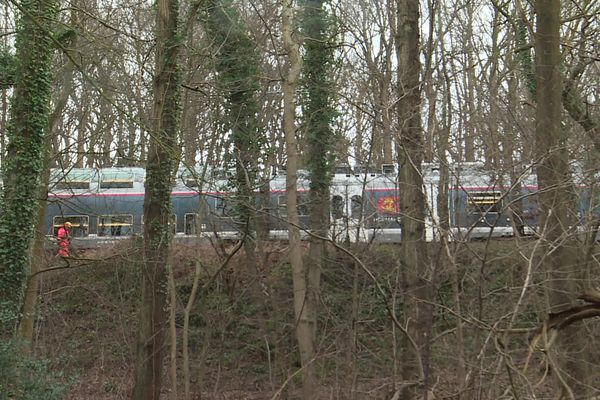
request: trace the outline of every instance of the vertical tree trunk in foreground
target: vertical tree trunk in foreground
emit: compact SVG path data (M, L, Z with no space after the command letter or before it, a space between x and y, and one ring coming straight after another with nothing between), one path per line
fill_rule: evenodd
M50 38L51 24L55 21L56 9L54 0L24 0L19 3L22 15L19 21L16 40L17 54L17 71L8 126L8 145L6 157L3 161L3 183L4 187L0 207L0 325L2 330L13 330L18 320L23 294L23 289L28 272L37 214L39 186L44 154L45 133L48 125L49 105L51 92L53 43Z
M71 62L67 61L64 69L58 77L62 83L61 88L54 101L55 106L50 115L46 135L43 153L43 164L40 179L36 229L34 242L32 248L32 254L30 266L30 273L27 281L21 316L19 324L19 337L23 342L24 350L29 351L32 345L34 328L35 308L38 296L39 280L38 273L41 269L45 261L44 252L47 232L44 232L46 207L47 203L48 187L50 179L52 159L52 138L58 136L58 126L68 101L73 91L73 78L75 67ZM74 15L76 11L72 11L72 26L76 26ZM76 37L71 41L70 46L75 47Z
M423 191L423 178L421 174L421 163L423 159L423 133L420 112L421 101L419 47L419 0L398 0L398 27L396 41L399 73L398 90L398 104L399 144L398 153L400 169L399 188L401 194L402 260L403 294L408 336L404 335L402 345L404 352L402 363L402 381L418 381L421 385L408 388L401 393L402 399L414 399L419 392L428 390L428 363L429 339L428 335L432 309L427 303L429 287L428 274L429 267L425 239L425 197Z
M286 142L287 165L286 172L286 193L289 245L289 258L292 270L294 307L296 334L300 354L301 366L304 370L303 377L303 386L305 398L310 398L312 388L307 386L312 384L311 380L313 375L312 364L315 355L314 348L314 339L311 326L305 305L308 284L305 266L302 257L297 200L297 180L298 158L296 134L295 113L296 106L295 94L302 65L298 44L293 37L294 29L293 17L294 11L293 0L283 0L282 21L282 31L283 43L287 53L287 74L284 78L283 93L284 107L283 124Z
M537 95L536 136L537 158L541 161L537 168L539 189L539 202L541 211L540 234L544 244L541 259L547 281L545 282L550 312L559 311L571 305L578 264L576 241L572 236L574 232L569 230L577 224L574 212L575 199L569 171L568 152L566 147L567 133L561 126L562 109L561 104L562 82L560 68L561 61L560 42L560 0L538 0L535 2L537 15L535 44L536 48L536 79ZM585 372L572 351L582 343L573 327L561 332L556 344L549 349L548 356L552 366L552 371L565 398L581 398L584 393Z
M170 227L171 203L171 193L176 165L175 156L179 125L180 103L179 70L178 57L179 49L178 26L178 0L157 0L156 9L156 28L157 36L153 116L146 169L147 173L144 206L144 262L142 276L142 293L139 314L139 327L135 379L132 400L158 400L160 396L165 341L168 282L168 258L172 235Z
M307 164L310 175L310 241L309 258L306 264L307 287L303 306L306 317L306 330L310 335L311 348L316 352L317 313L320 290L320 278L324 263L329 226L329 189L332 177L332 168L335 157L334 133L331 126L335 113L331 105L333 96L332 77L333 48L330 37L330 28L323 0L305 0L302 21L302 29L304 37L304 52L303 82L306 92L303 107L303 127L308 146ZM315 360L302 360L306 366L304 370L303 381L304 399L314 399L318 392Z
M259 87L258 75L259 63L256 47L248 33L248 29L235 8L230 2L221 0L202 0L207 12L206 29L214 43L212 43L217 52L217 62L216 69L223 94L226 100L224 105L227 109L226 126L230 129L234 150L228 161L236 165L236 202L235 206L246 253L246 263L249 270L257 275L253 289L257 298L261 291L258 281L258 267L256 251L256 206L254 190L257 184L257 174L261 143L265 136L259 135L257 116L260 108L255 97Z

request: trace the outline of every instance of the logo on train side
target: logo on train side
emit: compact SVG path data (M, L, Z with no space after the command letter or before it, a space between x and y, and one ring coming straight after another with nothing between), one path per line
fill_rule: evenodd
M399 197L397 196L386 196L378 199L377 204L377 210L381 213L396 214L400 212Z

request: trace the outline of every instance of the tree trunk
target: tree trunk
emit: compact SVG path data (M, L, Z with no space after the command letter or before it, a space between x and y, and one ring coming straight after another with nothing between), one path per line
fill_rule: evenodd
M287 165L286 174L286 192L289 247L289 258L292 269L294 304L294 313L296 321L296 333L303 372L303 390L304 398L309 399L313 397L313 392L315 346L307 307L305 307L308 286L306 270L303 264L297 203L297 180L298 158L296 135L295 111L296 107L295 96L296 89L302 65L298 44L293 36L294 30L293 16L294 10L292 0L283 0L282 21L282 33L284 45L287 53L287 74L284 79L283 93L284 107L284 130L286 142Z
M577 252L570 228L576 225L573 207L575 199L569 172L568 154L565 144L567 140L567 132L561 128L561 97L562 89L560 39L560 0L539 0L535 2L537 15L535 43L536 49L536 77L537 99L536 130L536 145L540 162L537 168L541 216L540 223L541 235L544 245L540 256L548 280L545 284L549 302L550 312L556 312L570 305L573 297L575 276L578 264L577 259ZM556 345L548 352L550 360L555 359L556 363L553 368L557 383L564 396L571 398L584 396L584 371L571 353L581 342L576 333L571 335L562 331Z
M336 92L332 86L333 47L330 43L328 20L323 0L307 0L304 7L302 24L305 50L303 71L306 94L306 101L303 105L304 133L308 147L307 164L311 178L310 187L310 241L309 258L306 265L307 285L304 305L306 316L307 329L311 334L314 351L316 351L317 313L320 291L320 278L323 267L329 228L329 189L331 182L335 148L334 135L331 125L334 117L332 102L332 93ZM314 398L318 392L315 368L311 366L306 372L304 387L309 390L305 394L305 399Z
M139 318L139 328L135 377L132 400L158 400L160 396L165 342L168 281L168 257L172 237L170 226L171 204L171 193L176 165L174 157L178 135L180 106L178 17L179 5L178 0L158 0L156 11L157 37L153 116L152 124L153 132L150 138L150 147L148 151L146 186L144 204L144 261L142 277L142 291Z
M40 176L39 195L35 236L32 251L29 277L27 281L25 295L23 303L21 319L19 325L19 336L23 340L26 352L30 350L33 339L33 335L35 311L39 283L37 274L41 269L44 262L44 250L45 240L44 223L50 177L50 169L53 157L52 146L52 138L58 134L58 127L65 107L73 91L72 83L74 68L73 64L69 60L61 77L62 90L56 100L54 109L49 118L44 149L43 167Z
M421 101L420 84L419 39L419 0L398 0L398 27L396 39L399 72L398 89L398 119L400 136L398 153L400 169L399 182L399 190L401 194L402 260L402 283L408 338L405 334L402 343L404 356L401 374L404 382L417 381L419 385L406 387L401 394L403 399L413 399L422 391L426 394L429 388L428 352L429 348L429 328L432 310L425 302L429 299L429 289L427 249L425 243L425 200L421 170L421 164L423 157L423 135L420 112ZM414 342L413 346L409 341L409 336Z
M56 9L54 0L21 1L21 6L24 13L20 18L16 42L17 52L16 57L18 65L7 131L9 140L6 157L3 161L3 183L4 187L0 209L0 318L2 330L13 330L18 322L24 286L28 271L37 213L40 178L44 155L44 147L48 123L49 107L51 92L53 43L48 34L52 29L50 25L55 19Z

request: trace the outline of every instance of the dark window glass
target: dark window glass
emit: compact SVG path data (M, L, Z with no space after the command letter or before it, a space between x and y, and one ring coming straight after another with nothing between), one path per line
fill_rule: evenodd
M65 222L69 222L72 224L71 231L71 237L84 237L88 236L89 232L89 216L83 215L66 215L62 216L55 216L53 219L53 234L55 237L60 227L64 226Z
M357 219L361 217L362 213L362 196L358 195L353 195L351 198L351 217L355 219Z
M479 212L483 213L488 212L495 212L497 213L502 212L502 193L497 191L490 191L488 192L474 192L468 193L468 200L467 200L470 213L471 212Z
M341 196L337 195L333 195L331 201L331 214L334 219L341 219L344 215L344 200Z
M116 237L125 236L129 236L133 234L133 215L106 215L104 216L98 216L98 236L111 236Z

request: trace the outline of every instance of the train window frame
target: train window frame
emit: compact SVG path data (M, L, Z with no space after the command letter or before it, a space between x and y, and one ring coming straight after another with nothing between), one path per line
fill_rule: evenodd
M302 193L297 193L297 207L298 217L305 217L310 215L310 209L308 205L309 204L307 195ZM277 202L279 212L279 216L283 218L287 218L287 194L278 195Z
M278 195L277 200L278 209L278 213L281 218L287 218L287 194L282 194L284 195Z
M102 172L100 176L99 183L100 189L130 189L134 187L135 175L131 172L117 171L108 173ZM145 179L144 182L145 185Z
M59 228L64 226L65 222L71 222L72 225L71 230L71 236L75 238L85 237L89 236L89 222L90 218L89 215L77 214L73 214L69 215L57 215L53 217L52 226L53 228L52 233L55 238ZM75 234L79 231L82 230L83 226L83 234ZM85 222L82 224L81 222Z
M69 171L64 174L54 183L53 188L59 191L78 190L90 190L93 174L91 171Z
M184 216L184 235L197 235L202 233L206 231L208 226L205 222L200 224L200 230L198 230L198 222L203 220L202 214L198 213L185 213ZM190 217L193 218L193 224L189 224L188 221ZM206 218L203 219L206 220Z
M330 211L331 217L335 220L342 219L345 214L344 210L346 203L344 197L338 194L331 196L330 201L331 213Z
M490 191L479 191L467 192L467 200L466 204L468 212L487 213L502 213L504 206L504 194L499 190L492 190Z
M220 217L230 217L231 205L230 201L225 197L223 196L215 196L215 214Z
M350 199L351 204L350 205L351 217L354 219L358 219L362 217L363 213L363 196L361 195L352 195Z
M134 216L131 214L106 214L102 215L97 215L97 236L102 237L130 237L134 235L133 229L134 221ZM104 218L123 218L125 217L129 218L130 222L128 223L113 223L111 222L107 224L100 221ZM129 233L123 234L112 234L112 227L116 227L115 226L120 228L124 226L129 227ZM108 226L111 230L109 234L103 231L101 234L101 229L104 229Z

